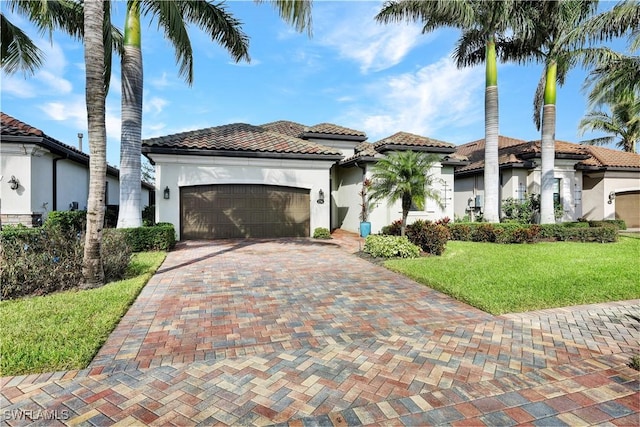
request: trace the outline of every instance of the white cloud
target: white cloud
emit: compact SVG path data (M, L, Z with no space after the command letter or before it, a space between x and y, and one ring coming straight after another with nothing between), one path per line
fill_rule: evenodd
M416 46L429 40L433 37L422 35L420 24L378 24L374 18L379 11L382 4L363 3L363 7L356 9L356 13L348 16L342 16L344 9L338 8L333 11L336 15L331 19L323 19L322 22L330 22L330 27L320 29L318 39L320 44L336 49L341 57L357 62L362 73L387 69L401 62L406 55Z
M360 107L351 111L350 115L361 128L366 129L372 141L388 136L400 130L431 137L438 133L449 133L449 129L465 126L481 120L484 80L481 67L458 70L449 58L442 58L438 62L421 68L416 71L380 79L370 86L365 100L367 107Z
M162 98L158 97L152 97L152 98L144 100L143 107L143 111L146 113L151 113L154 115L158 115L163 111L164 107L170 103L168 101Z
M242 67L254 67L259 65L263 62L262 61L252 58L250 62L245 61L243 60L238 62L232 61L228 61L229 66L230 65Z
M158 89L163 89L172 85L173 83L168 79L167 74L166 72L162 72L162 76L149 79L149 83L153 86Z
M68 127L72 127L80 131L88 129L87 120L87 112L84 96L77 95L72 97L64 102L60 101L55 101L46 103L39 108L44 112L46 116L54 120L67 122ZM108 138L119 141L121 134L119 114L114 113L112 108L107 108L105 121L107 134Z
M25 79L20 77L17 75L7 75L2 72L2 81L1 90L3 95L11 95L16 97L25 99L29 98L33 98L38 95L38 91L34 85Z

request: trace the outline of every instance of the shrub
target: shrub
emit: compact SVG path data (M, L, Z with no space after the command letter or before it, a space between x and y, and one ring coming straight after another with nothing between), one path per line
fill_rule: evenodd
M42 295L58 291L77 287L82 282L82 267L84 238L74 230L65 230L58 225L51 228L33 229L27 232L11 230L2 232L0 239L0 293L3 300L29 295ZM106 233L103 237L103 266L107 281L123 277L130 259L130 251L123 239L117 236L113 237Z
M492 224L488 223L481 223L479 226L475 227L472 233L472 240L476 242L496 242L496 230Z
M420 253L420 248L410 242L406 237L382 235L370 235L365 239L364 251L374 257L392 258L390 257L412 258L419 257Z
M155 225L155 205L149 205L151 206L146 206L142 211L142 221L144 226L151 226Z
M105 278L105 282L115 281L124 278L127 268L131 259L131 249L122 233L112 232L103 232L102 247L102 254L103 266Z
M448 217L443 217L445 218L440 219L435 222L436 225L448 225L451 221L452 220Z
M467 224L461 223L452 223L454 224L449 224L449 228L452 240L468 241L471 240L472 232L471 226Z
M417 221L407 227L407 236L410 242L420 247L425 252L435 255L440 255L445 251L446 244L450 237L449 228L443 225L434 224L428 221Z
M86 228L86 211L54 211L50 212L46 220L43 225L46 228L59 228L64 231L70 231L78 233L83 233Z
M625 221L617 219L618 220L612 220L592 221L588 221L589 227L615 227L619 230L626 230L627 228Z
M322 239L330 239L332 238L329 229L321 227L319 227L315 229L313 234L313 238Z
M560 224L563 226L569 228L588 228L590 223L582 221L578 221L576 222L565 222Z
M540 208L540 195L531 193L522 200L518 200L511 197L503 201L502 204L503 220L510 220L524 224L530 224L535 222L535 219Z
M122 233L127 243L131 248L131 252L156 251L167 251L173 248L176 242L174 226L170 223L160 223L155 226L151 227L123 228L124 229L105 230L105 233L111 232Z
M401 230L402 220L397 220L388 225L389 226L384 226L381 230L381 234L386 235L396 236L400 236L401 234Z
M530 226L520 226L516 228L507 227L501 228L501 233L496 234L496 242L509 244L518 243L532 243L536 242L540 233L540 227L536 225L532 225Z

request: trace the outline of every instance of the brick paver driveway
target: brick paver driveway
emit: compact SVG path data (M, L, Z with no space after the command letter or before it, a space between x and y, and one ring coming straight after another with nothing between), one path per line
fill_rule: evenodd
M55 418L61 423L93 425L150 423L160 425L226 424L253 425L287 423L291 425L428 424L511 425L525 423L546 425L639 424L640 403L638 373L625 365L638 346L638 323L627 315L640 316L638 301L577 307L494 317L361 259L332 244L298 240L249 240L245 241L189 242L172 251L87 370L2 379L3 420L10 425Z

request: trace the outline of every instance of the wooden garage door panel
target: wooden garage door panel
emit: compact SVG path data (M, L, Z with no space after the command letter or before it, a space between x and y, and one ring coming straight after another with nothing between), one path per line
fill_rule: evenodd
M633 192L620 193L616 195L615 204L615 213L616 219L620 219L624 220L628 228L640 228L640 191Z
M296 188L260 185L239 185L217 185L186 187L181 188L181 236L185 239L230 238L247 237L308 237L310 224L310 207L309 190Z

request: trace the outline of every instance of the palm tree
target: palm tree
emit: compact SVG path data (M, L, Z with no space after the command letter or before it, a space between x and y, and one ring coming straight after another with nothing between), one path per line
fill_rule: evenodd
M142 226L140 195L141 195L141 148L143 69L141 45L140 16L142 12L157 19L167 38L174 47L176 59L180 65L180 73L190 86L193 81L193 53L186 26L191 23L204 31L214 42L218 42L230 52L235 61L248 60L248 38L241 30L239 22L226 12L223 6L205 1L141 1L136 0L128 2L124 34L124 50L121 65L122 98L120 175L120 204L117 228Z
M72 36L80 37L83 31L82 24L82 9L80 5L71 2L54 0L28 1L11 0L6 2L9 9L26 17L37 26L41 33L48 33L51 38L54 28L60 28ZM33 74L43 63L43 53L23 30L12 23L4 14L0 13L1 39L1 58L2 68L8 75L21 71L27 74Z
M575 32L585 20L594 14L597 8L598 0L563 0L565 1L527 2L534 31L528 29L524 32L516 31L513 38L504 41L501 47L501 60L526 63L533 60L543 62L545 66L534 97L534 122L538 130L541 130L541 174L540 223L555 223L555 213L553 195L555 154L556 106L557 85L563 85L570 69L577 64L579 50L574 44Z
M439 194L432 188L435 179L430 173L431 168L440 159L435 155L409 151L391 152L373 166L370 189L370 201L386 199L392 204L401 199L402 214L401 236L405 235L408 214L413 204L419 209L424 209L425 199L432 199L442 207Z
M640 103L635 93L631 92L629 96L620 100L612 100L608 103L611 113L597 110L590 111L581 121L579 127L580 136L587 131L601 131L610 135L585 141L581 143L592 145L607 145L615 142L618 147L627 152L636 152L637 143L640 139Z
M143 70L140 37L140 14L142 8L144 14L157 18L160 26L174 47L176 58L180 65L180 73L190 86L193 82L193 56L186 25L193 24L197 26L211 37L212 41L217 42L227 49L235 61L249 60L248 49L248 38L240 29L241 23L227 13L222 4L213 4L206 1L136 1L128 2L125 29L125 47L122 62L122 112L121 135L120 186L120 207L117 228L142 226L140 199L142 104ZM311 2L295 0L276 0L272 2L280 12L281 17L301 31L307 28L310 34L311 14Z
M86 99L90 156L90 171L89 194L87 209L87 228L84 248L83 269L84 287L92 287L101 286L104 281L104 273L101 252L102 230L104 222L105 208L106 168L106 144L105 103L106 93L104 81L105 57L104 32L103 28L104 18L104 0L92 0L84 3L84 40L85 48L84 53L86 72Z
M469 0L449 1L429 1L398 0L386 2L375 19L383 23L407 21L420 21L424 24L423 33L430 32L441 27L453 27L462 30L454 56L459 67L474 65L484 62L486 67L485 106L485 158L484 181L485 204L483 214L487 222L499 222L500 203L499 192L498 138L499 132L496 39L511 29L525 29L527 22L525 11L520 2L508 0L496 1Z

